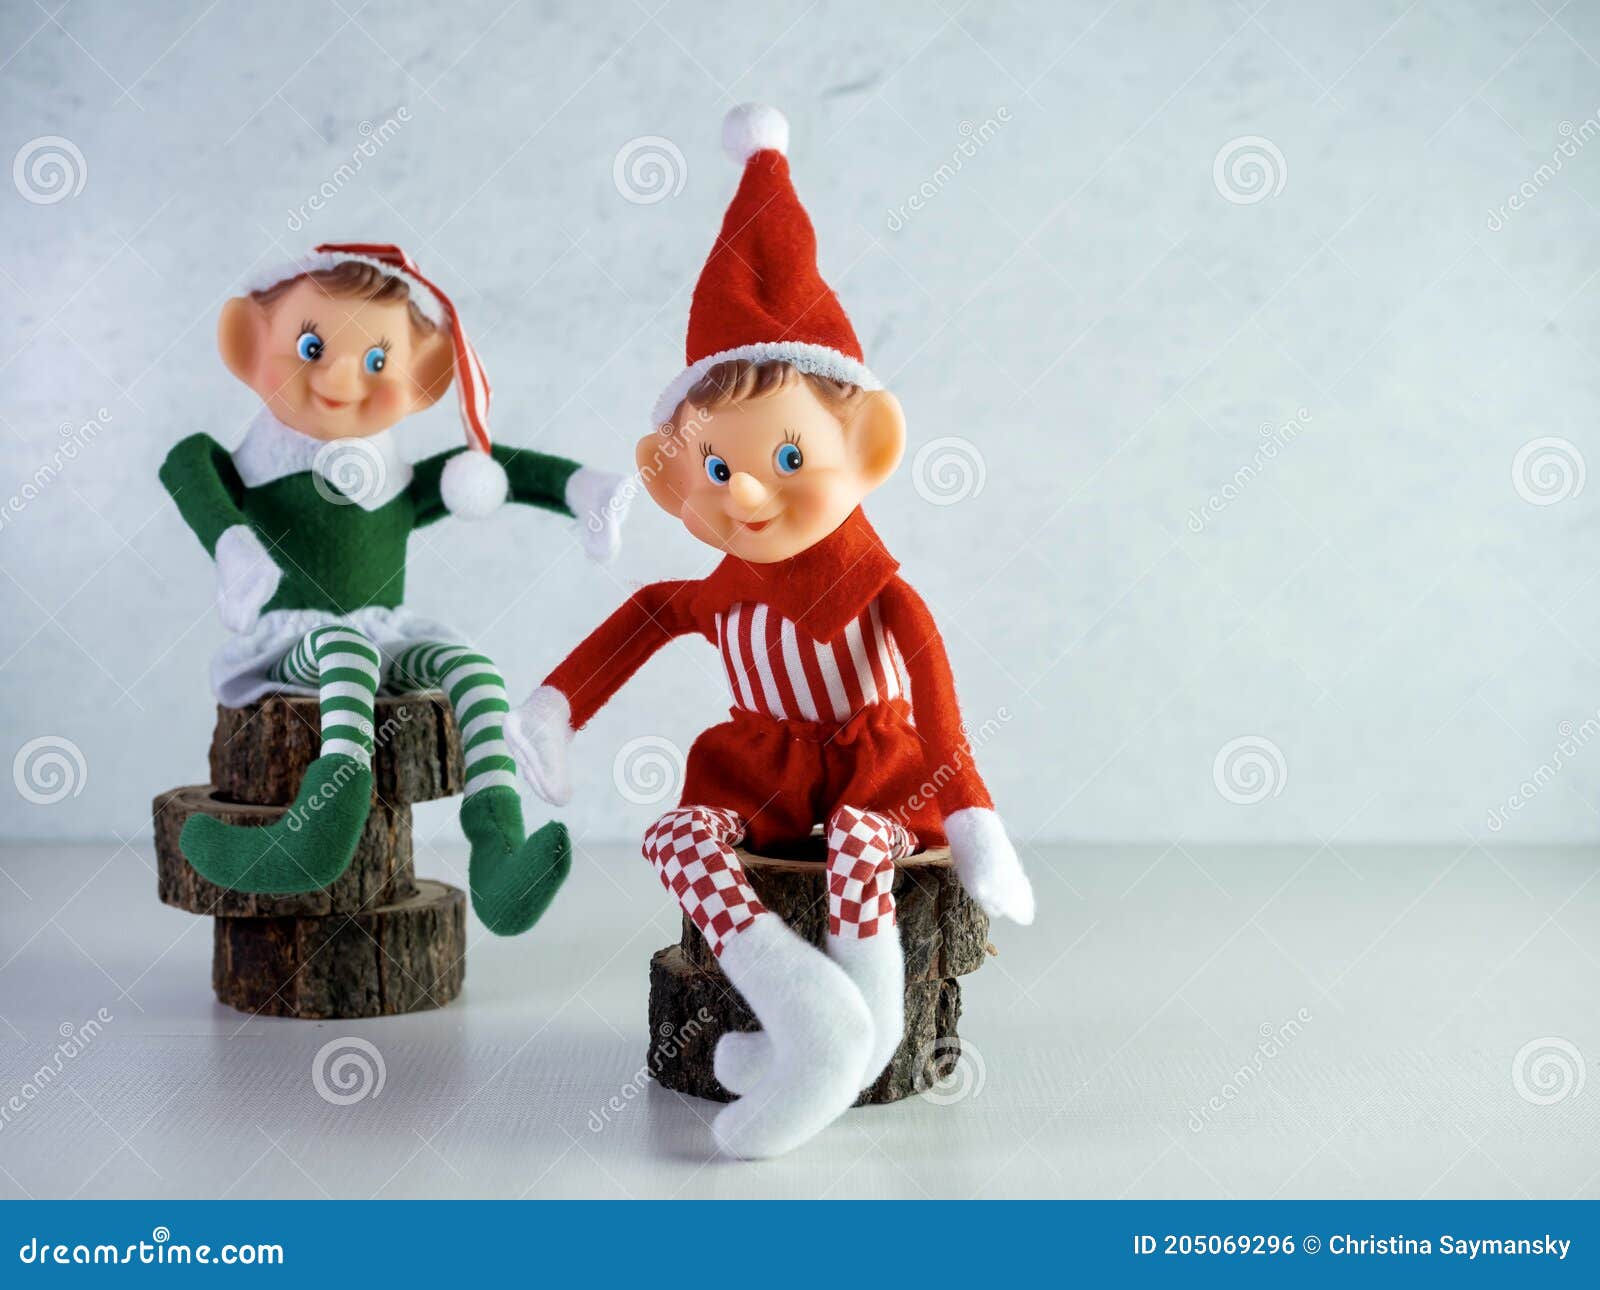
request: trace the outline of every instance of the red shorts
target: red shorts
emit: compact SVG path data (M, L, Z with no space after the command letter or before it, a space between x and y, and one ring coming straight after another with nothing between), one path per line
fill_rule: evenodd
M841 804L888 815L911 832L919 849L945 844L942 820L926 768L923 743L909 720L909 709L902 699L870 704L845 723L781 720L735 708L731 720L702 732L690 749L680 806L714 806L736 812L746 823L745 845L758 852L779 853L802 846L815 825L823 824Z

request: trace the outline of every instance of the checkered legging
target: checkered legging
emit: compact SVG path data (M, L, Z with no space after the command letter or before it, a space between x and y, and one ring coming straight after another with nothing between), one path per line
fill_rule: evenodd
M642 850L662 881L719 957L726 943L765 911L733 849L744 833L744 821L734 812L706 806L687 806L668 811L646 832ZM826 831L830 935L863 939L894 926L893 863L911 852L915 840L902 826L882 815L841 806L830 818Z
M882 814L841 805L830 818L826 829L828 877L829 935L861 940L893 927L896 921L895 903L892 891L895 861L909 855L914 848L914 838L903 826Z

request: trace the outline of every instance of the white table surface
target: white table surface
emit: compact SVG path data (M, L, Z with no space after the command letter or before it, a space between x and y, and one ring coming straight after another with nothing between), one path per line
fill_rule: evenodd
M210 993L208 922L159 905L144 840L125 846L9 846L0 862L0 1196L167 1197L746 1197L1208 1197L1600 1197L1600 881L1600 855L1577 851L1487 851L1472 842L1433 849L1294 847L1249 850L1058 847L1028 854L1042 901L1036 926L994 930L1000 954L964 983L966 1063L949 1095L852 1112L806 1147L779 1161L740 1165L713 1156L706 1125L715 1108L642 1081L648 956L676 936L677 914L632 848L580 846L574 877L543 925L521 940L497 941L473 924L465 993L442 1011L371 1021L313 1023L250 1017L217 1004ZM384 1061L382 1093L347 1106L324 1101L311 1079L318 1049L347 1035L371 1041ZM459 880L465 854L448 829L419 846L419 873ZM104 1008L111 1020L53 1076L64 1026L81 1026ZM1263 1036L1299 1017L1273 1056L1262 1058Z

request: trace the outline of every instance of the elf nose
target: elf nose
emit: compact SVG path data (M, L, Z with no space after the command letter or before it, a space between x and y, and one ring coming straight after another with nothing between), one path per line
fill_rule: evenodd
M319 368L313 387L317 392L329 398L339 400L350 400L359 396L361 390L359 360L355 355L344 355Z
M760 507L769 497L769 491L758 479L746 472L738 472L731 477L728 486L730 496L739 507L752 511Z

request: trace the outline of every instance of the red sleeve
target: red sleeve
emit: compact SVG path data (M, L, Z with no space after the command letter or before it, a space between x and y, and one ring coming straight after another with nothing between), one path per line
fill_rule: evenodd
M943 816L968 807L992 808L993 803L977 770L961 718L952 675L943 642L932 617L921 597L901 578L896 577L886 585L878 600L885 624L894 637L909 675L914 722L923 743L927 777L937 788L936 800Z
M573 728L581 728L657 650L673 638L696 631L689 609L693 582L680 580L655 583L641 588L571 652L542 683L560 691L570 703Z

